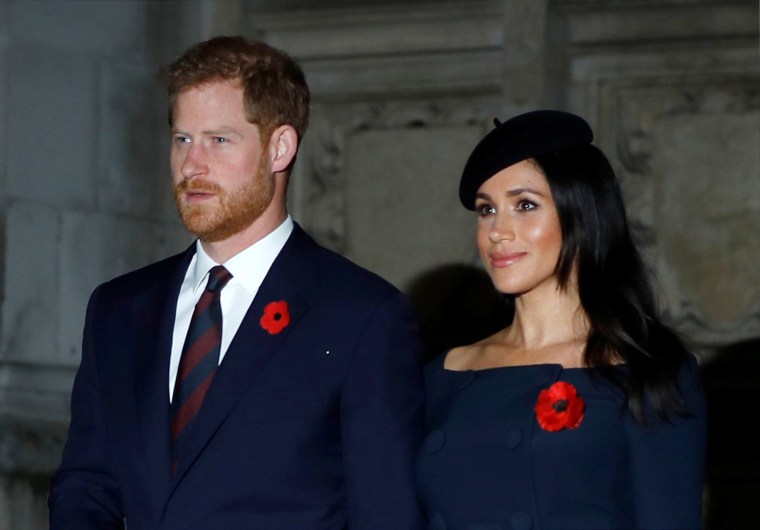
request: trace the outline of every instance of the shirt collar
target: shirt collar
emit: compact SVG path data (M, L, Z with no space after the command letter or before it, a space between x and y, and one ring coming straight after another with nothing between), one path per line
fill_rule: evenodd
M253 293L257 291L272 264L287 241L294 228L294 223L289 214L284 222L273 231L263 238L234 256L222 265L232 274L232 281L237 281L248 291ZM192 282L194 292L204 287L210 269L218 264L205 252L199 240L196 243L196 251Z

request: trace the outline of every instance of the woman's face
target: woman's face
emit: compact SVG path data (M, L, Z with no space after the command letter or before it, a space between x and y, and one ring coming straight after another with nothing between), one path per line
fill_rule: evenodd
M520 295L538 290L557 289L556 267L562 246L562 236L559 218L548 182L532 160L524 160L500 171L483 183L478 190L475 203L478 215L477 240L481 258L497 290L506 294Z

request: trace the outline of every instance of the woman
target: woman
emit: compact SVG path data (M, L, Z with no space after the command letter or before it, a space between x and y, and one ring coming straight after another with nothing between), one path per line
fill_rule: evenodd
M452 349L426 367L428 434L418 462L419 483L432 530L647 528L700 528L705 442L705 406L696 363L676 335L659 321L644 266L630 236L619 185L605 156L592 144L592 130L581 117L558 111L533 111L500 124L479 143L466 164L460 184L460 199L465 207L478 213L477 238L481 259L495 287L513 303L513 319L504 329L474 344Z

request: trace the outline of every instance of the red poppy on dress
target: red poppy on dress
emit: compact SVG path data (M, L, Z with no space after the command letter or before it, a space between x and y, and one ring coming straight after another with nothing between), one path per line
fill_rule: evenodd
M566 429L574 429L578 427L584 418L585 402L578 394L577 390L572 384L562 381L558 381L540 392L534 408L539 425L546 431L554 432Z
M261 327L271 334L279 334L290 322L290 315L286 301L273 301L266 305L264 309L264 312L260 320Z

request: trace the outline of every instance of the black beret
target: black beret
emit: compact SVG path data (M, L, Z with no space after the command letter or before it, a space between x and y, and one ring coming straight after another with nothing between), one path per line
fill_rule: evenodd
M467 209L474 210L476 193L482 183L503 169L521 161L543 153L580 145L590 144L593 139L593 133L589 125L583 118L567 112L552 110L536 110L516 116L502 123L495 119L496 127L483 138L474 149L465 165L460 182L459 193L460 200Z

